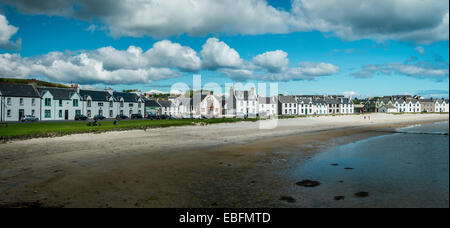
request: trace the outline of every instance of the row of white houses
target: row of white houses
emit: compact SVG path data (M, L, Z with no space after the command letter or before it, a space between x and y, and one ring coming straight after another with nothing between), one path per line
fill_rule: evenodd
M380 98L370 99L365 103L365 107L366 111L371 112L397 113L415 113L424 112L433 113L431 112L440 113L445 113L449 112L449 103L448 99L439 98L437 99L432 98L428 99L418 96L409 96L402 95L398 96L387 96Z
M91 119L97 115L101 115L107 118L114 118L118 115L123 115L130 116L133 114L139 114L144 115L145 106L142 98L136 94L132 93L123 93L110 90L102 91L86 90L82 90L77 87L71 88L39 87L32 84L14 84L0 83L0 121L19 121L26 116L30 115L42 120L74 120L76 115L84 115Z
M193 95L193 99L180 97L158 102L161 106L161 114L182 117L197 117L201 116L214 117L257 117L268 117L280 115L285 116L312 115L343 114L354 114L354 105L351 99L340 96L280 96L266 97L258 96L254 89L247 91L238 91L231 87L230 96L226 97L222 96L217 96L212 93L206 94L198 93Z

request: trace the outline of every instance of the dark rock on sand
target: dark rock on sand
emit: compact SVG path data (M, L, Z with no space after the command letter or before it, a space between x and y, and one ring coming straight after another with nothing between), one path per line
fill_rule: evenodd
M293 197L287 196L283 196L278 200L283 201L285 201L289 203L295 203L296 201Z
M346 199L345 198L345 196L336 196L335 195L334 200L338 201Z
M369 195L369 193L367 192L357 192L359 193L355 193L355 197L362 198L368 197Z
M335 163L336 164L331 164L331 166L339 166L339 164Z
M320 185L320 182L316 181L308 180L302 180L304 181L297 182L296 185L306 187L315 187Z
M354 168L346 167L348 168L343 168L346 170L354 170Z

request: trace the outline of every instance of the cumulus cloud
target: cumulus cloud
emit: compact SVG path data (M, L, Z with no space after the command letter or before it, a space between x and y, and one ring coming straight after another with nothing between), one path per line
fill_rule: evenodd
M182 46L176 43L172 43L171 41L165 40L166 41L161 41L154 44L153 48L146 52L145 55L149 61L152 66L165 67L175 67L184 70L184 71L195 72L199 71L201 68L201 60L196 51L191 48L186 46Z
M123 67L118 69L110 70L105 69L103 62L91 57L87 53L83 53L73 56L68 56L63 53L50 53L42 57L24 58L17 54L0 54L0 74L7 77L22 78L37 76L44 76L50 80L60 82L77 82L83 84L95 84L99 83L114 84L150 83L154 80L159 80L181 76L181 73L167 68L156 68L152 67L131 69ZM55 59L56 56L62 56L64 57Z
M241 58L238 52L234 49L230 47L225 43L221 41L216 38L209 38L203 46L201 53L201 57L203 58L203 66L204 68L213 70L221 68L241 68L244 62Z
M3 48L11 50L16 50L21 48L21 38L16 41L11 41L11 37L16 34L19 28L18 28L14 26L10 25L6 17L5 16L0 14L0 48Z
M328 63L301 63L296 67L290 67L287 53L280 50L268 52L256 56L250 61L244 61L236 50L216 38L211 38L206 41L200 53L186 46L166 40L155 43L152 48L146 51L139 47L131 46L125 50L118 50L111 46L89 51L83 50L79 51L51 52L44 55L31 57L23 57L17 54L0 54L0 75L7 77L25 77L42 76L56 82L77 82L85 85L102 83L109 84L124 84L149 83L153 81L179 77L185 72L199 72L203 70L210 70L219 72L232 79L241 81L252 80L288 81L293 80L312 80L318 77L332 75L339 72L339 67Z
M279 73L285 71L289 66L288 53L285 52L281 50L277 50L277 51L266 52L266 53L258 55L257 56L253 58L253 63L257 66L266 70L271 73Z
M332 64L326 63L320 63L302 62L304 63L299 63L298 67L289 68L282 72L278 73L262 72L256 72L246 69L221 69L220 71L229 77L235 80L244 81L252 79L254 80L275 81L284 81L313 80L319 77L330 76L339 73L340 68Z
M146 35L158 38L184 34L195 36L201 36L220 33L231 34L257 35L262 34L278 34L314 30L333 34L345 40L373 39L380 41L388 39L427 44L439 41L448 40L449 34L449 4L447 0L348 0L344 1L336 0L293 0L291 10L287 11L270 6L266 0L164 0L126 0L120 1L98 0L59 0L55 1L45 0L40 1L26 0L0 0L0 1L15 6L22 12L30 14L40 14L65 16L87 20L98 19L104 23L113 36L141 36Z

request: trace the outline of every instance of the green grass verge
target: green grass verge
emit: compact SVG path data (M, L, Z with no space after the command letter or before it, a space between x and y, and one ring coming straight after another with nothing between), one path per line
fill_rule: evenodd
M202 124L206 125L224 123L231 123L245 121L256 121L259 119L249 119L245 120L239 119L217 119L195 120L181 119L183 120L130 120L120 121L118 125L114 125L112 121L105 121L101 122L101 126L88 126L86 122L48 122L26 123L10 123L6 125L0 125L0 140L4 142L13 139L25 139L43 137L50 137L61 136L80 133L98 133L110 131L119 131L137 129L160 128L178 126L186 126Z

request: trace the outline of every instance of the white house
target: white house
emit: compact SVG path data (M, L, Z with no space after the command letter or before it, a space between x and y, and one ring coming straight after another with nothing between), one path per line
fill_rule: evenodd
M391 105L383 105L379 110L379 112L386 113L393 113L397 112L397 108L395 106Z
M301 98L297 98L298 105L297 103L298 110L296 113L299 115L312 115L316 114L316 108L312 98L308 97L299 97Z
M394 104L396 108L398 113L400 113L407 112L408 108L407 106L407 102L402 98L395 100L395 103Z
M198 93L194 94L193 101L193 106L192 108L194 117L206 116L207 117L213 118L222 117L223 113L223 98L218 96L215 96L212 92L208 94L209 95ZM202 101L199 104L198 101Z
M161 107L161 114L163 115L170 116L171 114L170 109L172 105L172 103L173 102L164 100L160 100L156 102L158 102L158 103Z
M40 118L42 120L74 120L75 116L83 113L82 101L81 97L74 89L70 88L39 87L36 87L41 96L40 105L41 109Z
M115 108L115 113L118 113L118 115L124 115L129 117L133 114L139 114L144 115L145 111L144 103L140 96L136 94L132 93L118 92L112 92L112 95L115 101L114 110Z
M340 102L340 113L343 114L353 114L354 112L354 105L353 101L349 98L337 98Z
M260 117L267 117L276 116L278 113L278 104L277 97L275 96L273 97L258 97L258 105L259 105L258 109L258 113Z
M40 119L40 96L38 92L32 85L18 84L12 84L0 83L0 122L9 121L18 121L27 115L32 115Z
M120 103L115 101L114 96L113 98L112 92L108 91L81 90L80 89L79 93L82 98L83 102L83 106L84 114L89 118L93 118L97 115L103 116L107 118L115 118L120 113L118 112Z
M229 97L225 105L227 111L227 115L246 116L257 116L258 108L258 97L256 93L255 88L253 88L249 91L243 91L235 90L234 87L231 87Z
M170 115L180 117L191 117L193 109L192 111L192 108L191 99L180 96L181 97L176 98L171 101L170 111Z
M449 112L449 101L444 99L437 99L435 102L435 112Z
M287 115L285 116L294 115L299 115L297 107L298 105L297 100L295 96L279 96L278 103L278 114L281 115Z

